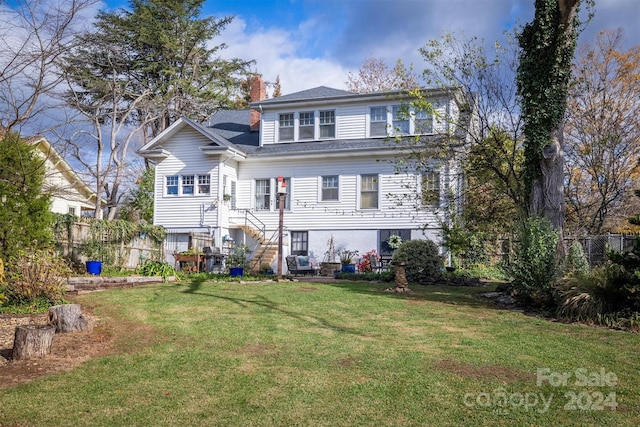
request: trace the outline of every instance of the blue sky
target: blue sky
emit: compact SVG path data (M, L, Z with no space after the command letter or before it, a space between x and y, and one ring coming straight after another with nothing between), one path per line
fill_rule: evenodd
M502 39L503 31L528 22L533 18L534 0L209 0L204 3L203 15L219 17L234 15L234 20L214 43L225 42L228 46L222 56L256 60L255 71L262 73L265 79L272 82L279 75L284 94L322 85L344 89L348 72L355 73L366 59L372 57L385 59L391 67L398 58L419 72L424 68L424 62L417 50L429 40L439 38L444 31L481 37L489 44ZM628 47L640 44L640 0L596 0L595 17L580 38L581 42L592 41L597 33L603 29L623 27ZM124 0L108 0L109 7L128 5Z

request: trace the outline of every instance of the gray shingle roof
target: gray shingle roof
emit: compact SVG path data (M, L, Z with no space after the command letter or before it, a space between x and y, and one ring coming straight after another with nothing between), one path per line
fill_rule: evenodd
M285 95L275 98L268 99L257 102L254 104L275 104L275 103L316 99L352 96L357 96L359 95L343 90L331 88L324 86L314 88Z
M219 135L233 144L241 147L237 147L244 151L246 146L259 146L259 132L251 132L249 127L250 119L250 109L243 110L221 110L215 113L207 122L202 124L206 131L213 134Z

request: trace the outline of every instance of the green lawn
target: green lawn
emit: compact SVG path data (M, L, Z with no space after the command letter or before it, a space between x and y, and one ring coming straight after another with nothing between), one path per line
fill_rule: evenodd
M92 293L78 297L76 301L91 308L104 322L126 322L135 326L117 342L118 354L89 361L73 371L46 378L14 388L0 390L0 425L19 426L452 426L636 426L640 424L640 335L579 325L560 324L488 306L477 294L486 288L413 287L415 294L399 295L380 291L389 284L351 283L180 283Z

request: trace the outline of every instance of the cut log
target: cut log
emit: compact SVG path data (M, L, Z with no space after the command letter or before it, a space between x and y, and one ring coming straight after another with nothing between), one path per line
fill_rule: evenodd
M72 332L90 330L92 325L90 321L82 315L80 304L66 304L62 305L53 306L49 308L49 323L55 326L55 333L61 333Z
M18 360L36 358L41 358L50 353L52 344L53 337L55 333L55 326L51 325L21 325L16 327L13 350L13 359Z

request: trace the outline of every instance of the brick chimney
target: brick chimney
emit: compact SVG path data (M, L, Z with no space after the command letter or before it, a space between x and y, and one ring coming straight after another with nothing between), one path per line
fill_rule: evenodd
M252 103L263 100L267 98L266 93L266 85L262 79L259 75L256 75L251 78L250 85L250 98ZM261 113L256 109L252 108L250 111L250 131L259 131L260 127Z

